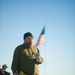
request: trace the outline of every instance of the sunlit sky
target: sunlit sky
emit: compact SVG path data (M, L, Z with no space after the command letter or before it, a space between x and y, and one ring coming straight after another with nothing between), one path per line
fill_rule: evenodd
M0 62L2 65L7 63L8 67L7 71L11 72L11 75L12 75L11 68L11 64L13 56L14 49L19 45L23 43L23 36L25 32L30 32L34 35L34 39L33 40L34 44L36 43L43 27L46 26L45 37L45 43L37 47L40 49L40 52L44 60L44 63L40 65L39 66L40 74L43 75L75 75L75 1L73 0L0 0Z

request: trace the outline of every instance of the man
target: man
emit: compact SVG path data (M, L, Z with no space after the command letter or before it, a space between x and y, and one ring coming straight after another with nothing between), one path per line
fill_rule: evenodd
M0 69L0 75L10 75L10 73L5 70L8 68L6 64L5 63L2 67L2 69Z
M13 59L11 67L12 71L14 75L19 75L17 74L22 75L40 75L39 72L38 65L43 63L43 60L41 56L39 57L39 61L36 60L36 54L39 53L39 49L35 46L33 44L33 38L34 38L32 34L29 32L28 32L24 34L24 43L20 45L17 47L16 48L14 52Z

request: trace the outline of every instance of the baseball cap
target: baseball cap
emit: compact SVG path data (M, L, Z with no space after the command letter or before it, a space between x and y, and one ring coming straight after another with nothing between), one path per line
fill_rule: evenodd
M28 32L24 34L24 40L26 37L34 39L32 38L34 38L32 34L33 33Z
M5 64L1 67L3 68L7 68L9 67Z

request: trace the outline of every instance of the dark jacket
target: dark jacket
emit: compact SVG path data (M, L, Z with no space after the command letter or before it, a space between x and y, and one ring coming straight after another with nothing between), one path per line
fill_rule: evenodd
M10 75L10 73L6 71L3 71L1 68L0 71L0 75Z
M32 46L32 48L31 48L24 43L25 44L20 45L16 48L14 52L12 64L11 68L14 74L16 72L20 73L22 71L25 73L23 74L30 75L39 75L39 72L38 65L42 63L43 62L42 58L41 60L38 64L38 62L36 62L36 53L39 51L37 47L36 46Z

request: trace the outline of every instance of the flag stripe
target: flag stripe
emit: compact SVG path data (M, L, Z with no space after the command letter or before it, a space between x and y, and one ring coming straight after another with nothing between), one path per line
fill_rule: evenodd
M45 26L42 31L36 44L36 46L43 44L45 39L45 34L44 36L45 32Z

